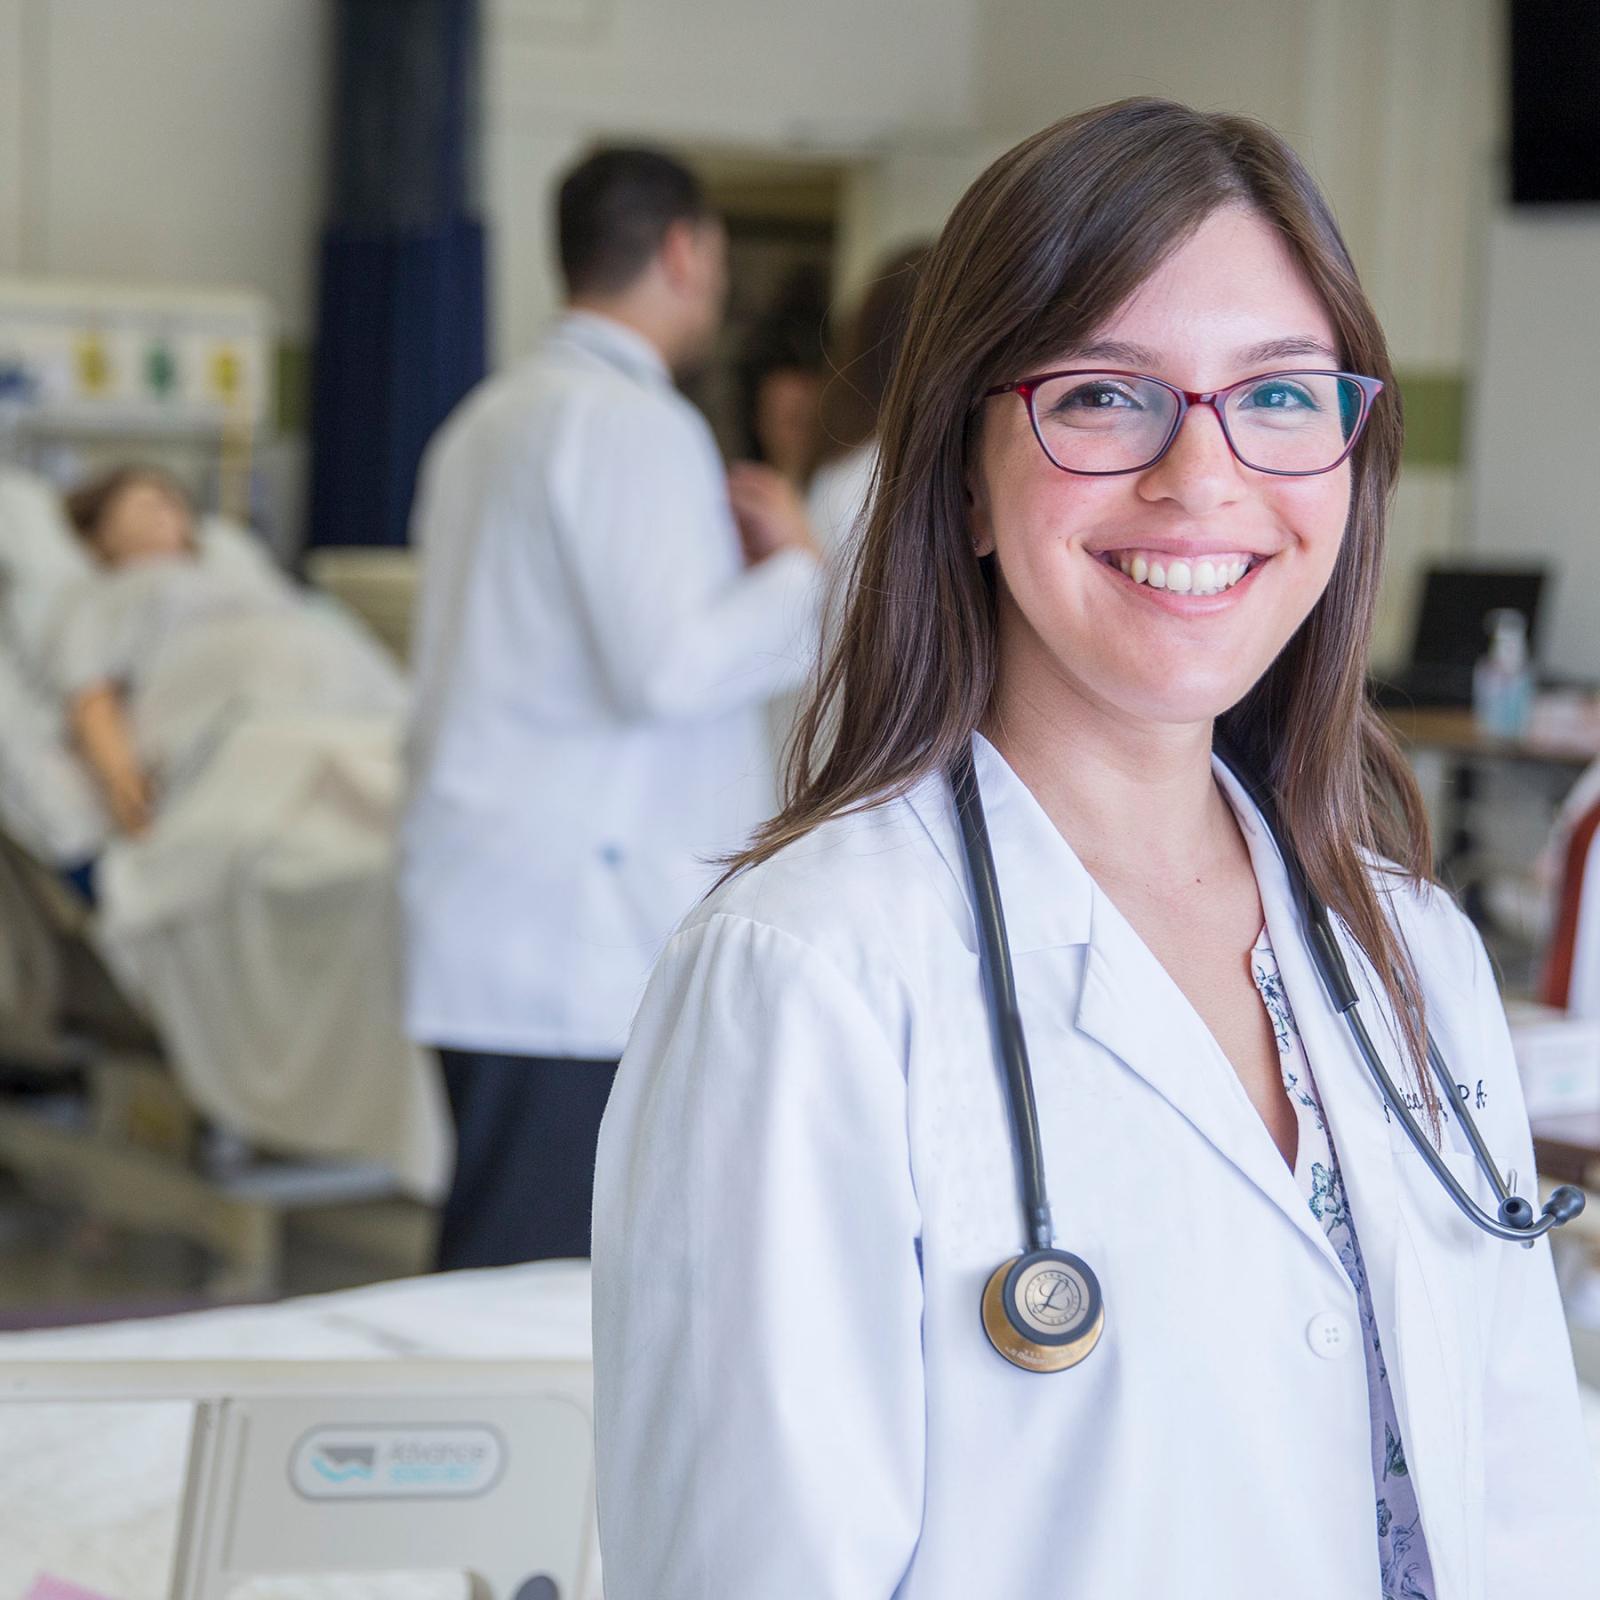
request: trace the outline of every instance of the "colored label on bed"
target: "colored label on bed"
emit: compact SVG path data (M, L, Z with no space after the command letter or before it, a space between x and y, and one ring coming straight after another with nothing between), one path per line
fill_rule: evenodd
M290 1478L297 1492L309 1500L466 1498L484 1493L497 1481L504 1467L505 1449L498 1432L486 1425L330 1426L312 1430L295 1445L290 1464Z

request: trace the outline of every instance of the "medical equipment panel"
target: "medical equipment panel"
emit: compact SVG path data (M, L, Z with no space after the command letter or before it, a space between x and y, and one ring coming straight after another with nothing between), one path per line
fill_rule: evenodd
M271 1576L461 1571L481 1600L600 1600L593 1510L592 1369L585 1363L548 1361L402 1361L78 1362L14 1362L0 1381L0 1402L192 1400L195 1411L171 1600L220 1600L246 1579Z
M224 512L248 520L251 444L266 428L273 405L274 332L267 301L249 291L86 283L0 277L0 464L29 467L60 483L82 475L96 456L163 455L173 446L198 445L219 463L215 501Z

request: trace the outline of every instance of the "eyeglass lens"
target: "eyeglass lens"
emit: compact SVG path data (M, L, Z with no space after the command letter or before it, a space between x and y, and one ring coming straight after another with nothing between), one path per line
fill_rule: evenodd
M1041 441L1052 460L1064 469L1086 473L1127 471L1151 464L1167 443L1180 402L1176 393L1151 380L1112 373L1076 373L1042 382L1033 393L1033 411ZM1310 473L1330 468L1344 453L1362 413L1362 388L1350 378L1319 372L1290 372L1263 377L1229 393L1222 405L1228 435L1241 462L1259 470L1288 473Z

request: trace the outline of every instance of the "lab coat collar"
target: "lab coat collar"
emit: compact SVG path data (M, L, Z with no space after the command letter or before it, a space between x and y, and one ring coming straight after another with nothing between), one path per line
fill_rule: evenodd
M1028 789L987 739L974 735L973 752L1027 1025L1030 996L1069 993L1080 970L1074 1027L1115 1054L1178 1112L1275 1205L1306 1242L1343 1279L1342 1268L1229 1061L1175 982L1092 877ZM911 799L966 895L969 882L949 783L940 778L920 787ZM1247 835L1258 873L1268 864L1256 852L1275 854L1250 800L1222 773L1228 798L1252 826ZM1039 1050L1035 1071L1050 1071L1048 1055ZM1057 966L1070 952L1075 973ZM1274 896L1287 904L1287 880ZM1300 943L1285 927L1280 937ZM1087 947L1080 963L1074 947Z
M975 733L971 741L974 769L982 798L1013 955L1089 941L1094 881L1031 792L987 738ZM953 796L947 777L942 773L926 779L910 794L910 802L965 896L970 885Z
M1334 1009L1315 966L1282 856L1256 807L1227 767L1214 761L1214 770L1232 805L1251 856L1272 949L1316 1085L1351 1206L1380 1325L1393 1326L1397 1204L1393 1141L1378 1089L1355 1048L1346 1020ZM1393 1077L1405 1077L1393 1044L1391 1019L1369 988L1362 1002L1369 1030ZM1366 964L1335 917L1334 928L1353 972L1366 978Z
M1340 1289L1350 1290L1343 1267L1233 1067L1205 1023L1159 961L1108 897L1096 888L1092 902L1092 931L1076 1020L1078 1028L1114 1052L1174 1108L1277 1209L1333 1274ZM1245 835L1275 954L1281 941L1300 951L1305 944L1293 919L1286 872L1253 803L1216 759L1212 767ZM1292 1008L1307 997L1301 973L1292 985L1280 958L1279 967ZM1308 1054L1315 1070L1316 1056L1308 1039Z
M559 316L547 335L552 343L573 345L632 377L648 383L670 386L672 382L670 370L660 351L640 333L611 317L590 310L568 309Z

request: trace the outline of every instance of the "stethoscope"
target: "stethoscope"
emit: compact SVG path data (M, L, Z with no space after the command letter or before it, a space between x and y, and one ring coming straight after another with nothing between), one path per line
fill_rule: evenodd
M1017 998L1004 914L980 791L969 751L949 769L975 905L980 962L997 1060L1005 1083L1016 1148L1027 1248L995 1269L984 1289L981 1320L992 1344L1004 1358L1025 1371L1052 1372L1075 1366L1096 1347L1105 1324L1103 1293L1095 1273L1081 1257L1055 1247L1032 1078ZM1251 779L1224 750L1217 755L1254 801L1284 865L1317 971L1333 1008L1342 1015L1384 1102L1445 1192L1471 1222L1497 1239L1528 1245L1581 1213L1586 1200L1578 1188L1555 1188L1539 1216L1502 1176L1430 1033L1426 1039L1429 1065L1465 1131L1477 1163L1497 1198L1497 1213L1488 1212L1464 1189L1409 1109L1372 1042L1357 1009L1358 996L1325 906L1314 896L1278 828L1271 793Z

